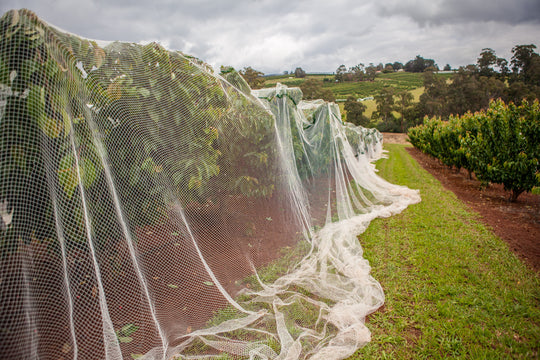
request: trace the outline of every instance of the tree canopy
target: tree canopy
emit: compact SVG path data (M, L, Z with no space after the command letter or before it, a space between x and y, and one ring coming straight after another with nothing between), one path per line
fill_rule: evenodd
M350 95L344 105L344 108L346 112L346 121L352 123L356 125L360 125L366 127L369 125L370 120L367 116L363 115L367 108L365 104L357 101L356 97Z
M470 111L474 112L487 108L491 101L499 98L507 102L521 103L523 99L530 101L540 98L540 55L534 51L537 47L534 45L517 45L512 49L511 72L508 66L508 60L498 57L492 48L483 48L475 64L460 67L452 77L450 83L438 78L430 71L424 72L424 83L425 91L421 96L418 105L418 116L439 116L445 119L452 114L460 115Z
M419 55L417 55L415 59L408 61L404 66L404 70L408 72L424 72L427 68L432 67L438 69L438 67L433 59L426 59Z
M244 69L239 71L240 75L242 76L252 89L255 89L263 87L265 81L263 77L264 73L256 70L249 66L244 68Z
M297 67L294 72L296 78L304 78L306 77L306 73L301 67Z
M307 100L320 99L331 102L335 102L335 97L332 91L328 89L323 88L323 82L319 80L311 78L306 79L300 86L303 94L303 98Z

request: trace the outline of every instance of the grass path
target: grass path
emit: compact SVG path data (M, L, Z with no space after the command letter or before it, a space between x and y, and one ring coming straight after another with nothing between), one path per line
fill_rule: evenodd
M540 346L540 282L538 276L511 253L507 246L479 221L479 216L456 198L453 193L443 189L439 182L417 164L405 150L405 145L387 144L386 148L390 151L390 159L382 159L376 164L381 176L391 182L421 190L422 202L411 206L401 214L389 218L373 220L366 232L358 237L364 249L364 256L370 261L373 275L385 289L386 303L384 307L369 317L366 324L372 330L372 341L349 359L429 359L450 358L477 359L538 358Z

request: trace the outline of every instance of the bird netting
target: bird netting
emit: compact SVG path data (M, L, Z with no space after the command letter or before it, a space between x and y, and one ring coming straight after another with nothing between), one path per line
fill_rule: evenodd
M49 25L27 10L6 12L0 21L0 307L0 351L2 359L167 359L171 358L342 359L370 340L370 332L364 325L365 317L384 303L382 287L372 277L357 237L373 219L397 213L420 199L417 192L386 182L376 175L372 161L382 155L381 133L342 122L338 105L321 101L303 101L300 89L281 86L253 92L231 67L217 74L203 61L152 43L145 45L117 42L100 42L84 39Z

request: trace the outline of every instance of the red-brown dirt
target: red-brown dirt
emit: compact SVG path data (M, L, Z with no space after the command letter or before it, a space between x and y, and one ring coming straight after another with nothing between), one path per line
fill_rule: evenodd
M160 344L158 332L152 321L145 293L138 275L141 270L155 307L155 313L165 333L171 335L168 339L170 345L175 346L184 340L179 334L187 334L204 326L217 310L224 308L228 303L205 268L202 257L221 284L232 297L243 287L242 280L253 273L253 268L263 267L281 256L284 250L295 245L302 237L299 221L290 210L289 198L276 192L270 199L245 198L240 196L227 196L223 207L210 203L188 206L185 210L189 230L178 213L172 210L168 221L162 224L135 227L133 235L136 240L137 268L133 263L127 239L119 240L116 247L110 247L98 255L101 269L101 280L106 298L106 303L115 331L131 323L137 328L129 336L132 340L120 343L126 359L132 354L143 353ZM35 302L38 308L51 307L45 313L46 319L41 320L39 354L56 359L69 359L74 351L68 332L63 331L69 327L69 314L65 307L56 306L58 297L64 297L64 273L60 254L49 253L49 242L36 242L21 246L21 250L4 261L22 261L21 254L34 254L33 265L40 279L38 284L41 295ZM90 254L84 252L69 253L67 258L73 273L81 274L70 289L75 312L79 355L84 357L103 358L103 333L99 297L101 291L94 276ZM319 179L308 186L312 198L311 209L314 225L323 225L325 218L329 179ZM25 327L23 303L18 303L10 316L20 318L20 331ZM19 346L14 337L0 353L13 353ZM10 282L0 280L0 294L8 294ZM0 323L5 322L3 316L9 316L0 313Z
M540 271L540 195L528 193L522 193L515 202L508 202L510 193L504 190L502 185L492 184L486 188L482 188L479 180L470 180L467 171L463 169L459 172L442 164L436 159L425 154L413 147L408 147L408 152L420 165L441 182L444 188L453 192L462 201L472 209L480 214L483 222L493 230L495 234L508 243L509 248L536 271ZM383 134L385 143L407 143L405 134Z

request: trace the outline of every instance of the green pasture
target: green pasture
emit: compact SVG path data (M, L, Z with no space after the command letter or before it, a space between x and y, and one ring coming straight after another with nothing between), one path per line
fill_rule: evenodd
M362 98L376 95L379 91L385 87L392 86L399 90L405 90L412 91L415 96L416 102L423 91L423 73L396 72L394 73L378 73L374 81L350 82L336 83L332 74L310 74L301 79L290 75L269 76L265 78L265 87L274 87L278 82L291 87L295 86L299 86L307 79L314 78L323 81L323 86L332 90L337 100L346 100L348 96L354 96L358 98ZM446 73L435 75L449 79L451 75Z
M294 75L282 75L270 76L265 78L265 87L274 87L278 82L291 87L298 87L307 79L314 78L323 81L323 87L331 89L335 96L338 104L340 108L343 119L346 119L346 112L344 109L344 101L351 95L357 98L371 97L377 94L384 88L390 86L395 87L397 91L405 90L409 91L413 94L415 102L418 102L420 97L424 91L423 82L423 73L396 72L387 74L381 73L377 74L375 81L350 82L338 83L334 82L334 75L328 74L309 74L304 78L295 78ZM369 119L376 110L376 104L375 100L364 100L364 103L367 107L365 114ZM452 74L443 73L445 74L436 74L436 76L441 76L449 80Z

